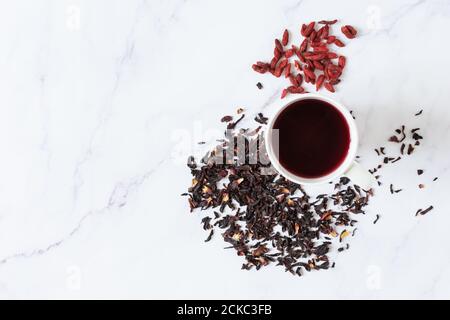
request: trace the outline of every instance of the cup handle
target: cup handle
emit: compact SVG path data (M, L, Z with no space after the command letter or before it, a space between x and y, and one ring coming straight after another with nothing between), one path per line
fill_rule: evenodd
M368 172L365 168L358 163L357 162L353 162L351 166L343 175L349 178L354 184L359 186L365 190L369 189L374 185L376 181L373 175Z

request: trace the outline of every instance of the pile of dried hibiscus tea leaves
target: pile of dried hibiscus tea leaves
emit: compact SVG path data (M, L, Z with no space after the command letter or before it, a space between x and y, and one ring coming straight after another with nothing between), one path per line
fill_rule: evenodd
M346 57L331 51L332 46L339 47L343 47L346 45L336 36L331 34L331 28L338 20L312 22L302 25L300 33L303 38L302 42L297 47L293 42L289 48L288 46L290 38L287 28L283 34L281 40L275 39L274 55L270 62L265 62L259 61L252 65L253 70L263 74L268 72L278 78L283 76L289 80L290 84L287 88L283 89L281 96L282 100L288 94L300 94L306 92L302 84L304 82L314 85L317 92L322 86L331 92L335 92L335 86L341 82L340 77L346 65ZM341 31L348 39L352 39L356 37L357 32L355 28L349 25L345 25L341 27ZM332 61L337 60L336 64Z
M372 190L364 190L353 184L346 178L342 178L334 186L334 191L330 194L322 194L313 198L309 196L301 186L289 181L274 171L268 161L249 161L257 155L257 159L267 159L263 139L262 126L267 123L267 119L260 113L254 120L262 125L253 130L245 129L236 129L237 122L242 121L243 115L234 123L231 115L221 119L228 124L224 139L219 140L219 145L205 155L199 165L192 155L188 160L188 166L193 177L192 185L183 196L187 196L191 211L200 210L205 214L201 221L204 229L210 233L205 241L210 241L216 232L220 232L225 242L229 244L226 248L233 249L245 259L241 269L257 269L272 264L281 266L294 275L301 276L305 271L318 270L333 268L335 264L330 257L349 248L344 239L355 234L355 216L365 213L365 208L373 194ZM245 161L238 159L239 154L245 154ZM238 145L245 145L244 150L239 149ZM245 143L238 144L238 140Z

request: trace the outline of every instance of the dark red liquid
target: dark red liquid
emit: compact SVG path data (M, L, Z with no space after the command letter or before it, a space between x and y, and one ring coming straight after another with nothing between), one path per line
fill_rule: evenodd
M287 107L276 119L273 128L279 130L279 161L281 165L291 173L297 176L308 178L316 178L324 176L336 170L343 162L348 154L350 142L350 132L348 124L342 113L329 103L323 101L312 99L306 99L294 103Z

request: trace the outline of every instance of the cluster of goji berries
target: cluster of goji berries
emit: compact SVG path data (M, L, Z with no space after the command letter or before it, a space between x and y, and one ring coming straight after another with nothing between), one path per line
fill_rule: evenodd
M283 76L290 80L290 86L282 90L281 98L284 98L288 93L295 94L305 93L306 92L302 85L303 82L310 83L315 86L317 92L322 86L331 92L335 92L334 86L341 82L340 77L346 64L346 58L330 50L331 46L344 47L344 43L334 35L330 35L330 27L335 24L338 20L327 21L324 20L302 25L300 32L304 38L299 47L292 44L290 48L287 46L289 42L289 31L285 29L281 41L275 38L274 56L270 63L259 61L251 66L256 72L263 73L269 72L277 78ZM349 39L354 39L357 33L355 28L346 24L341 29L342 33ZM293 66L289 60L294 57ZM337 64L333 62L337 60Z

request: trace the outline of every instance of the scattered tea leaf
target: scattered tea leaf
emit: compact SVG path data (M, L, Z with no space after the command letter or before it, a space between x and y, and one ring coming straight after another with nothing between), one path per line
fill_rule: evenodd
M356 118L354 114L354 111L352 110L351 109L350 113L352 117L352 118L356 120Z
M234 122L229 122L227 128L228 129L230 130L234 130L235 128L239 123L245 116L245 114L242 114L240 118Z
M346 230L343 230L340 235L339 240L341 243L343 239L350 235L350 232Z
M391 136L388 141L393 142L399 143L400 142L397 136Z
M414 133L413 134L413 139L417 141L418 140L422 140L423 138L423 136L422 136L416 132Z
M405 126L403 125L402 124L401 129L396 129L394 133L401 134L401 135L400 139L398 136L394 135L389 138L388 141L392 142L399 143L403 142L406 138L406 135L404 131L405 130Z
M376 224L378 221L380 217L379 213L378 215L377 213L376 218L373 222L373 224Z
M391 194L398 193L402 191L402 189L396 189L398 190L394 189L394 188L393 184L390 184L390 192Z
M211 226L210 221L213 220L209 217L204 217L201 221L203 225L203 229L206 230L210 229L212 228L212 224Z
M262 113L258 113L258 115L253 119L257 122L261 124L265 124L264 125L268 123L268 118L263 115Z
M413 153L414 149L414 148L410 143L408 146L407 154L410 155Z
M210 233L209 234L209 235L205 241L205 242L209 242L211 240L214 233L214 229L211 229Z
M435 208L432 206L427 207L429 208L423 209L418 209L415 215L416 215L416 216L420 214L420 215L424 215L428 213L429 212Z
M222 117L221 122L229 122L233 120L233 117L229 115L225 115L227 116Z

